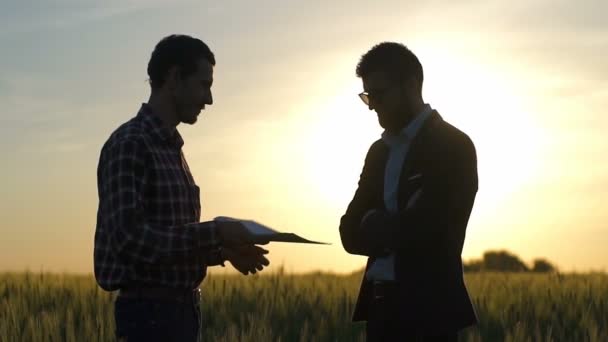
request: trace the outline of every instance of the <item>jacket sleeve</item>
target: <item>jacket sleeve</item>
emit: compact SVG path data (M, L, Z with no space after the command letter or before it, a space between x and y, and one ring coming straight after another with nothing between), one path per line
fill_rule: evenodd
M376 143L370 147L366 157L355 194L341 219L339 229L342 243L344 248L348 253L369 256L375 255L376 251L367 243L365 234L363 234L361 222L366 213L374 207L375 202L374 197L373 184L372 180L374 176L372 170L377 162L377 158L375 150Z

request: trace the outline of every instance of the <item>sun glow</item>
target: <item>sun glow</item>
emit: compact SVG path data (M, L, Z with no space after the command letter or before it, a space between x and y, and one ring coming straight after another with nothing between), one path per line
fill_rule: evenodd
M506 70L501 70L457 56L448 56L444 53L426 53L420 58L424 62L426 74L424 94L427 101L442 114L443 118L465 132L471 137L477 148L480 183L480 192L488 197L489 202L501 202L539 176L539 172L542 167L542 156L548 136L533 112L524 94L518 93L517 80Z
M533 201L526 193L542 179L546 166L543 161L548 148L550 134L543 126L526 96L518 86L518 79L507 70L503 70L455 55L448 55L431 51L420 56L426 71L424 98L449 122L469 135L475 144L477 151L479 183L479 188L467 235L471 236L468 251L477 256L490 246L515 246L522 236L509 228L519 226L523 223L534 225L533 219L523 209L531 205L541 210L543 203L526 203Z
M345 208L353 196L368 148L376 140L380 137L381 129L378 124L375 113L368 110L357 95L361 90L360 82L356 79L349 84L345 85L342 91L327 99L310 110L314 115L301 131L302 135L300 141L305 162L305 176L312 196L333 208Z
M329 82L314 88L315 94L306 94L310 101L299 105L281 122L249 127L242 134L264 130L245 155L255 156L248 165L247 174L260 175L251 186L252 179L244 178L238 188L249 187L250 194L268 191L263 197L265 201L249 199L244 204L235 202L233 207L217 208L247 217L251 216L285 230L293 231L315 239L334 243L334 247L315 253L319 263L312 263L310 255L304 260L292 254L292 248L277 246L271 251L285 257L285 263L293 262L299 265L297 269L307 269L308 265L317 265L329 258L343 270L358 267L360 260L346 255L341 248L337 227L340 218L354 194L368 148L382 133L375 112L369 110L356 95L362 91L361 80L351 76L348 80L337 74L328 76ZM420 56L425 68L424 99L449 122L469 135L477 148L480 185L467 233L467 242L463 257L476 257L492 246L515 246L524 234L510 229L513 225L531 224L532 217L521 209L525 201L532 201L526 194L539 178L542 166L545 133L512 80L488 66L436 53ZM239 179L237 173L226 179Z
M425 68L424 99L441 114L444 119L468 134L476 145L480 186L471 222L485 228L473 250L482 249L492 236L489 226L500 212L516 212L515 206L521 206L517 199L540 175L543 153L547 136L522 94L518 94L516 85L508 76L495 71L487 66L452 57L448 58L443 54L427 54L420 56ZM354 194L367 150L374 141L379 138L382 131L378 124L376 114L368 109L356 96L361 90L360 80L355 79L349 83L344 83L341 90L305 110L309 114L297 116L307 120L298 123L298 152L303 161L301 175L306 192L314 202L322 204L334 212L343 212ZM519 238L510 234L509 239ZM505 220L516 220L515 216Z

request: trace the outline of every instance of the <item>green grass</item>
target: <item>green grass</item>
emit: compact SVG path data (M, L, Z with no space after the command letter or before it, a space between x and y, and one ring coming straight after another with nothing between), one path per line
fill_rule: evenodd
M354 341L364 339L364 325L349 322L361 275L341 276L329 274L312 274L304 275L272 274L259 276L208 276L203 285L203 314L205 318L204 336L206 341ZM466 281L480 319L480 326L463 331L461 341L608 341L608 274L563 275L478 273L466 275ZM113 295L98 289L92 277L38 273L0 273L0 341L113 341Z

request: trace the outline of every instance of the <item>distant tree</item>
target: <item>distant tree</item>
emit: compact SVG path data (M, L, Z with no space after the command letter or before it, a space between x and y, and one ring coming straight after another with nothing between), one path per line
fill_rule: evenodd
M478 272L482 270L483 268L483 261L479 259L475 259L467 262L463 263L463 270L466 272Z
M557 267L544 258L538 258L534 260L532 268L529 268L518 256L503 250L501 251L489 251L485 252L482 259L472 259L466 262L463 262L463 270L466 272L478 272L482 271L501 272L540 272L538 273L554 272L558 271Z
M532 271L535 272L551 273L557 271L557 268L552 264L548 261L546 259L538 258L533 261L533 266Z
M529 271L528 267L516 256L506 251L489 251L484 253L483 258L483 270L489 271L516 272L525 272Z

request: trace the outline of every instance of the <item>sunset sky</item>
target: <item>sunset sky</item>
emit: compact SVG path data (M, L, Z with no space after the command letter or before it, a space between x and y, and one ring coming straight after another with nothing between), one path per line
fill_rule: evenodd
M286 270L350 272L363 266L365 258L348 255L339 243L338 222L353 195L368 146L382 134L376 118L356 96L363 88L354 71L360 55L380 41L401 41L417 54L425 70L424 99L447 120L468 134L477 146L480 187L468 228L463 259L478 258L488 249L507 249L530 263L534 257L546 257L565 271L608 270L608 93L608 1L602 0L345 1L224 0L220 1L82 0L10 1L0 4L0 104L0 152L2 156L0 206L0 270L92 272L92 254L97 206L96 171L100 148L114 128L131 118L149 95L146 66L153 47L162 37L176 32L192 35L206 41L216 55L214 105L207 107L195 126L178 126L186 142L183 150L202 193L203 221L221 215L253 219L312 239L331 242L332 246L269 244L272 269L284 264Z

